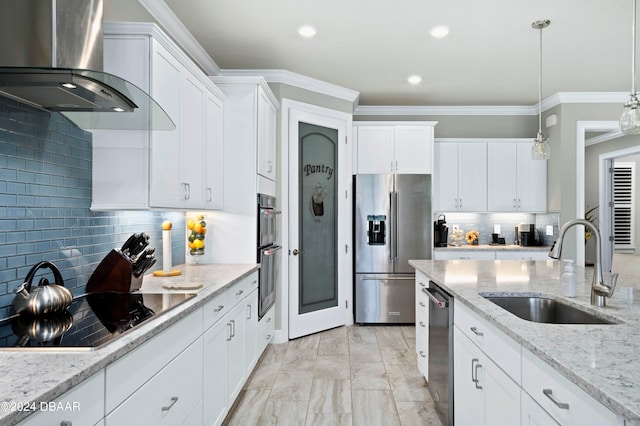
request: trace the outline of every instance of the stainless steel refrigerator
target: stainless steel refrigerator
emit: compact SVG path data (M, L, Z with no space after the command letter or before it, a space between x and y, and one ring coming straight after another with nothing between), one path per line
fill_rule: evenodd
M432 246L431 187L431 175L396 175L354 175L354 233L355 263L354 306L356 323L415 323L415 271L408 263L408 259L431 259Z

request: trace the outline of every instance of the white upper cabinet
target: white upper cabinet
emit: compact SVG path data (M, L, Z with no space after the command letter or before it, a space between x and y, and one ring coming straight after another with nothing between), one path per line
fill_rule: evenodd
M354 135L356 140L355 173L360 174L383 174L387 173L410 174L431 174L433 161L433 139L435 122L355 122L354 127Z
M257 137L258 141L257 146L258 146L257 167L258 174L272 181L276 181L276 107L267 94L262 88L258 86L258 93L257 106L258 110L257 121L258 132Z
M198 67L154 24L140 23L104 23L104 70L130 81L149 93L167 113L176 125L174 131L93 131L93 189L92 210L165 208L186 209L218 209L222 207L223 186L222 177L223 158L222 121L224 95Z
M531 139L526 140L518 140L495 142L488 142L488 210L496 212L522 211L531 212L541 212L547 210L547 161L533 160L531 154Z
M255 210L255 195L259 193L275 196L276 188L276 113L279 106L276 98L262 77L244 76L216 76L211 78L226 96L225 100L224 129L225 163L234 165L225 172L225 183L227 198L225 202L229 201L233 207L245 200L252 211ZM225 205L225 209L236 213L240 212L234 207L230 210Z
M483 142L445 142L435 144L434 184L433 189L434 211L458 211L477 212L486 211L487 207L487 144Z

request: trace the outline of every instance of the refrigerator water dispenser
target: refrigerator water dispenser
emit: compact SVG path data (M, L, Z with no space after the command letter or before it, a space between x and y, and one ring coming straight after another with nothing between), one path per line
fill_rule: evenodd
M386 219L386 215L367 215L368 229L367 235L368 239L368 245L384 245L385 243L386 228L385 225Z

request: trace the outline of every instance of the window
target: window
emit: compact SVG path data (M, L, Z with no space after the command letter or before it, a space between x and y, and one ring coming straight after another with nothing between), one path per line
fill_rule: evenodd
M634 249L634 204L635 182L635 163L625 162L615 162L613 172L613 207L614 235L615 249L619 250Z

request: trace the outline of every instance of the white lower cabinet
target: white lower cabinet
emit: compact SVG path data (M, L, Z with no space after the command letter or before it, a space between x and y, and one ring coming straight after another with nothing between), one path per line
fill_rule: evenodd
M490 250L482 249L478 250L471 249L467 250L451 249L446 250L438 250L434 251L434 260L549 260L548 254L548 250Z
M79 406L79 410L44 410L21 421L20 426L60 425L65 424L117 426L124 425L163 425L210 426L222 423L274 333L274 316L272 308L258 323L258 272L253 272L215 295L201 307L190 313L146 342L58 398L52 404L71 404L70 407Z
M434 260L495 260L495 251L489 250L460 250L454 249L449 251L439 250L434 251Z
M454 390L455 394L454 415L455 425L517 425L520 421L520 387L502 370L456 326L454 330Z
M240 392L255 365L265 346L259 346L257 310L257 272L228 289L230 304L236 303L224 316L220 318L204 333L203 400L203 416L205 425L220 425ZM216 314L224 309L224 304L213 298L205 307L205 312Z
M521 391L521 426L528 426L551 425L559 425L559 423L554 420L553 417L538 405L536 401L528 395L525 391Z
M193 422L192 414L199 405L202 398L202 361L203 345L202 338L199 338L193 343L106 417L106 426L131 424L140 425L172 425L183 424L189 419Z
M416 313L415 317L416 323L416 345L417 363L418 369L424 378L428 381L428 368L429 332L428 328L429 322L429 300L427 295L421 291L424 288L428 288L428 278L420 273L416 273L416 294L415 298L416 304Z
M52 402L42 402L38 403L33 407L36 412L20 423L21 426L57 426L66 424L70 425L74 424L81 425L101 425L104 414L104 396L105 392L104 385L104 369L84 381Z
M550 366L527 350L523 350L523 362L522 366L523 372L523 390L545 411L557 422L564 425L584 425L588 424L599 425L615 425L618 421L617 415L604 406L568 380L553 370Z
M521 346L498 330L486 321L480 318L469 308L461 303L455 303L454 308L454 390L455 394L454 415L456 425L519 425L521 416L520 401L521 361Z
M614 425L624 425L624 420L608 409L540 359L483 319L462 303L456 303L454 313L454 416L456 426L473 425Z
M230 406L229 404L227 386L228 388L227 369L226 367L229 363L229 353L227 346L231 333L230 326L227 321L221 320L204 333L204 365L203 374L204 378L203 397L203 414L206 425L220 425L224 419Z
M519 251L496 251L496 260L550 260L547 250L543 251Z

